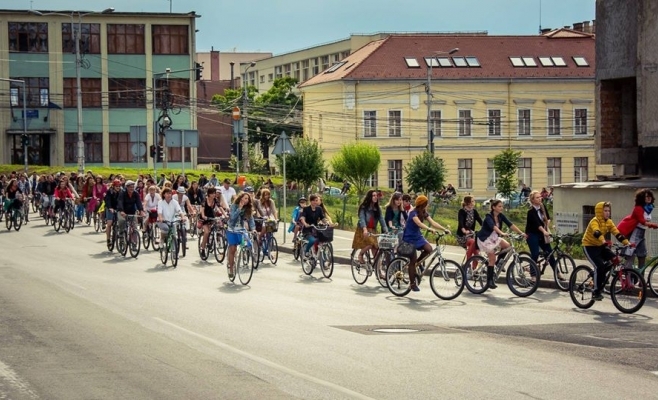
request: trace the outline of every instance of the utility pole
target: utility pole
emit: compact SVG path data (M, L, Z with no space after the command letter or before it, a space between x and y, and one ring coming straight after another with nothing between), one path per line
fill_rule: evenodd
M432 127L431 111L432 101L431 85L432 71L432 67L434 62L436 62L438 67L438 63L437 54L453 54L459 50L459 48L455 48L447 52L440 51L435 53L435 55L426 58L428 66L427 82L426 86L427 100L427 149L433 157L435 153L434 148L434 133Z
M242 140L242 153L243 169L246 173L249 169L248 144L248 114L247 110L248 104L248 78L247 72L249 68L253 67L257 64L252 61L249 66L245 69L244 78L243 106L244 133Z
M21 136L21 143L23 147L24 161L24 167L26 175L28 171L28 145L27 122L27 113L26 90L26 85L25 80L21 80L4 78L0 78L0 81L4 81L12 83L20 83L22 86L22 91L23 125L23 133ZM10 91L11 94L11 88Z

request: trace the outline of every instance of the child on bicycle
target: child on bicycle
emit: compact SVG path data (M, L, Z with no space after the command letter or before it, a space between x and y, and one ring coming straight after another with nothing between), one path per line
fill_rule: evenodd
M301 225L299 222L299 217L301 216L303 209L307 206L307 201L305 197L301 197L298 201L298 206L293 210L292 215L291 221L288 229L288 233L293 232L293 237L295 237L301 229Z
M610 261L614 258L614 254L610 249L611 242L606 241L606 236L610 234L614 235L622 244L628 245L629 241L621 234L610 217L611 213L611 204L608 202L598 202L595 207L595 217L588 224L582 240L582 246L585 254L588 259L595 267L594 274L594 278L596 286L593 292L593 299L599 301L604 298L601 293L605 283L605 278L607 271L611 266Z

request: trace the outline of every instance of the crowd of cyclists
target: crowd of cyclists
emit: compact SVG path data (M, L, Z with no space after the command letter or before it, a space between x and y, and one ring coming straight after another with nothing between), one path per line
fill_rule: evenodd
M20 210L25 223L29 223L29 202L33 204L33 209L49 223L56 224L65 208L74 209L71 226L99 218L105 230L108 249L113 243L112 229L126 230L126 219L132 216L140 220L144 235L155 225L160 233L153 240L163 244L174 221L182 221L183 233L179 246L188 249L188 233L199 235L198 251L203 260L207 259L210 232L222 234L226 248L214 249L228 255L227 269L231 280L235 277L236 251L248 232L260 254L253 255L256 260L274 249L263 246L263 240L278 228L279 213L271 192L273 185L270 180L257 190L243 182L237 192L228 178L220 183L214 174L208 179L202 174L199 180L191 181L184 175L156 178L142 174L134 181L120 175L100 176L89 171L84 175L58 173L38 176L16 173L0 177L0 195L4 198L3 211ZM525 280L531 294L537 286L542 272L538 266L541 261L552 268L558 287L583 292L583 287L574 289L572 273L576 263L566 254L555 255L553 241L564 242L566 237L551 233L551 218L545 205L546 193L525 188L529 204L524 231L514 224L503 214L504 206L502 200L492 200L488 212L483 216L477 211L474 197L465 195L457 216L456 241L467 252L459 271L443 272L445 280L455 281L469 288L496 289L497 265L507 252L514 251L510 268L516 271L508 275L508 286ZM437 266L423 265L435 251L423 230L440 236L450 234L450 230L431 218L428 212L429 199L422 194L413 200L410 195L395 191L387 201L380 190L369 190L358 205L358 221L352 243L353 252L352 269L374 271L389 287L394 280L404 281L410 291L418 292L421 278ZM650 219L655 197L650 189L641 189L636 193L634 209L617 227L610 218L611 206L605 202L597 203L595 216L588 225L581 240L585 256L592 265L591 301L602 300L607 280L619 254L613 251L610 235L614 235L628 257L626 268L633 268L633 256L637 256L638 268L644 268L647 256L645 230L658 228ZM295 246L299 246L302 265L317 256L313 252L320 240L331 241L332 235L317 233L334 225L319 193L298 199L288 231L293 233ZM404 270L392 271L390 259L377 266L367 265L376 258L381 243L394 243L394 255L405 258ZM514 250L514 241L525 241L529 250L527 256ZM321 266L328 265L326 256ZM333 270L333 253L330 263ZM652 285L650 272L648 284Z

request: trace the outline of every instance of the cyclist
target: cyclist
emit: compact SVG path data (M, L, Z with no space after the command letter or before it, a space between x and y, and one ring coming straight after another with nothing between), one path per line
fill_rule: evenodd
M135 189L135 182L129 179L125 184L125 190L121 191L117 200L117 211L119 214L118 225L120 233L125 229L125 219L126 215L130 215L143 214L143 206L139 195Z
M89 203L89 212L95 212L99 209L100 204L104 198L107 191L107 186L103 182L103 178L100 174L95 177L95 183L92 190L92 197Z
M527 242L533 261L537 262L539 257L540 247L546 254L550 254L552 250L550 243L551 239L550 234L550 216L543 204L541 193L535 190L529 193L529 199L531 206L528 211L525 232L527 236ZM558 279L564 280L564 277L560 276L559 272L556 268L556 261L552 254L548 260L555 274L559 274Z
M21 210L23 204L22 201L21 190L16 179L11 179L8 183L5 192L6 199L5 202L5 211L10 212L8 211L12 209Z
M66 180L62 179L59 183L55 190L54 195L54 208L53 212L54 216L54 220L57 221L57 215L58 211L64 207L66 199L74 199L74 196L70 189Z
M421 195L416 198L415 207L409 214L409 221L405 226L402 241L413 244L414 250L411 255L408 268L411 290L417 292L420 290L417 285L415 264L423 261L432 251L431 245L423 236L421 230L425 229L435 233L437 229L443 230L447 235L451 232L442 226L437 222L433 221L427 212L428 199L425 195ZM415 250L423 250L418 258ZM425 223L428 222L430 226Z
M360 264L365 265L363 255L371 249L378 249L376 237L370 235L370 233L375 233L378 224L380 225L383 232L387 234L388 230L383 213L379 205L379 196L376 190L369 190L359 206L358 211L358 225L353 238L352 249L360 249L358 256L358 260Z
M180 183L176 190L176 194L175 199L179 204L184 213L186 213L188 216L194 214L195 210L191 205L188 197L186 194L186 188ZM187 232L188 228L187 223L183 225L182 245L187 249Z
M187 195L189 199L191 205L195 206L198 205L202 205L204 198L203 192L201 188L199 187L199 183L196 182L198 181L193 181L190 188L187 192Z
M228 178L226 180L225 178L221 187L219 187L220 192L224 199L226 205L232 204L235 197L236 196L237 196L236 192L234 188L230 186L231 182ZM211 181L212 183L212 178Z
M475 208L475 202L473 196L467 195L463 198L462 207L458 212L458 226L456 234L458 243L466 250L466 260L467 260L478 252L476 241L473 235L477 221L482 227L483 221L477 210Z
M200 220L202 224L203 234L201 249L203 252L205 250L213 221L208 219L219 216L223 214L221 203L223 199L221 195L217 196L217 189L213 187L208 188L206 197L200 210Z
M271 193L269 189L261 188L261 194L259 200L255 202L258 216L259 216L265 220L278 220L276 206L274 201L271 197ZM259 244L262 240L262 239L266 233L266 225L264 220L260 229Z
M253 217L254 209L253 200L249 193L244 192L237 196L234 202L231 206L229 220L227 230L227 240L229 247L228 261L229 265L229 275L231 279L235 276L235 269L234 260L236 250L242 239L242 233L235 231L244 229L246 224L249 231L255 231L255 226Z
M611 268L610 260L614 259L614 254L609 247L611 243L606 241L606 235L611 234L615 236L623 245L628 245L629 241L619 231L610 217L611 213L611 204L608 202L600 202L595 205L595 217L588 224L582 240L582 246L585 254L588 259L595 267L594 274L594 278L596 285L593 292L593 300L603 300L602 292L605 282L606 271Z
M386 225L391 230L404 228L405 222L407 220L408 216L407 212L404 209L402 203L402 193L396 191L391 197L385 211L385 219Z
M46 212L50 206L54 206L54 195L57 184L52 174L49 174L45 182L42 182L41 187L37 189L42 195L42 209ZM52 217L52 213L50 216Z
M108 246L110 245L111 241L110 232L111 234L111 228L114 222L115 214L118 204L118 197L122 190L121 185L121 181L117 179L114 179L111 186L106 193L104 201L105 203L106 217L106 235Z
M31 188L31 184L27 177L26 173L22 173L17 181L18 187L23 196L23 202L29 202L29 196L32 192ZM26 225L29 221L28 214L28 210L26 208L24 217Z
M302 233L305 235L308 242L304 250L304 257L309 257L309 252L316 240L315 236L310 233L312 233L312 229L311 225L318 225L319 223L328 224L325 213L320 205L321 204L321 200L320 196L316 194L309 195L310 205L304 208L302 213L299 218L299 220L303 227Z
M644 268L647 255L647 250L645 237L646 229L650 228L654 229L658 228L658 224L651 222L651 213L654 208L654 196L652 191L648 189L639 189L635 195L635 205L631 214L622 219L618 226L619 231L633 243L636 247L635 254L638 261L637 269ZM633 257L628 257L627 266L630 269L633 265Z
M161 234L160 241L164 247L166 244L166 237L169 231L169 226L165 222L173 223L175 221L175 217L178 216L185 222L186 217L178 202L174 199L172 189L166 187L162 192L162 200L159 201L157 209L158 218Z
M298 199L298 206L293 210L290 224L288 230L289 234L291 231L293 234L293 238L297 236L298 232L302 229L300 222L299 224L299 219L303 211L307 204L307 199L303 196Z
M152 185L148 187L148 192L144 198L143 208L148 212L148 217L144 226L145 232L148 232L151 224L156 222L158 217L157 212L159 202L162 198L158 192L158 189L156 185ZM158 240L155 237L154 240Z

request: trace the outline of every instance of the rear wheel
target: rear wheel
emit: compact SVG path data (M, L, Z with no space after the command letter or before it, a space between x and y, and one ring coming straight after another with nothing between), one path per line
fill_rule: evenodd
M278 244L274 235L271 235L268 240L268 257L271 263L271 264L276 265L276 264L278 260Z
M240 252L240 256L236 263L237 267L237 274L240 281L243 285L247 285L250 281L252 277L253 273L253 262L250 261L254 253L245 248Z
M146 232L142 232L142 243L145 250L149 250L148 249L151 244L151 238L149 234L149 231L144 231Z
M5 216L5 221L7 230L11 230L13 226L13 212L10 208L10 210L8 210Z
M382 287L387 288L386 276L386 272L389 265L393 258L393 252L388 250L378 250L383 252L378 258L377 264L373 266L373 272L379 283Z
M507 274L507 284L511 291L518 297L526 297L532 295L538 288L540 280L540 274L536 264L533 260L527 257L517 257L518 262L514 262L508 267Z
M259 265L261 258L261 253L257 238L251 238L251 249L250 249L252 253L251 258L253 269L257 269Z
M125 231L118 234L117 239L117 250L122 256L126 256L128 248L127 238L127 234L126 231Z
M393 295L401 297L407 295L411 289L410 280L408 270L409 264L409 260L405 258L396 258L392 260L387 269L386 279L388 288Z
M611 287L619 288L616 290L611 290L611 298L613 303L618 310L624 313L634 313L642 307L646 300L647 289L645 280L638 272L633 269L623 269L620 273L614 272L614 276L611 283Z
M487 269L488 261L484 256L475 255L468 259L463 266L465 286L472 294L482 294L488 289L487 274Z
M141 244L141 240L140 235L138 230L131 230L130 232L129 243L128 245L130 253L133 258L135 258L139 255Z
M361 265L358 261L358 253L360 250L354 248L351 254L350 260L352 275L354 280L357 284L362 285L366 282L369 276L369 269L366 264Z
M651 269L648 276L648 284L654 296L658 296L658 263L651 268Z
M456 261L441 259L432 269L430 277L430 285L432 290L436 296L444 300L451 300L459 296L463 290L465 284L463 275L462 268Z
M299 260L301 253L301 240L297 239L294 239L293 242L293 256L295 260Z
M591 308L595 301L592 296L595 285L593 271L589 266L581 265L574 269L569 280L569 293L573 303L579 308L586 309Z
M178 236L179 250L180 248L179 254L182 258L186 256L186 249L187 241L183 239L186 239L186 233L183 229L178 229Z
M569 279L571 274L575 268L575 262L572 257L567 254L562 254L557 257L556 262L556 267L554 273L554 280L558 288L563 291L568 291L569 285Z

